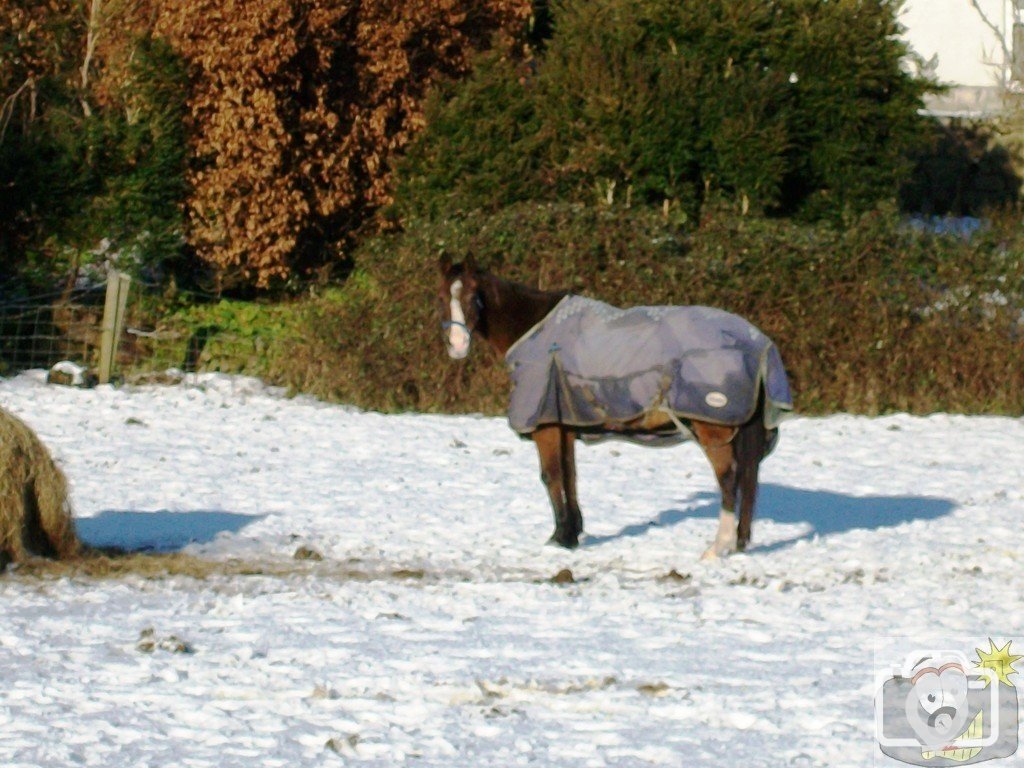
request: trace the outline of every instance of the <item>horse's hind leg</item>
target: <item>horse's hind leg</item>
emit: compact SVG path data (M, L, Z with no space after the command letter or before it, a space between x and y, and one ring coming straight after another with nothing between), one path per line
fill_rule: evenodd
M763 424L761 416L758 412L753 420L741 428L734 442L735 446L739 494L739 515L737 549L744 551L751 538L752 524L758 489L759 465L765 454L768 436Z
M561 429L562 438L563 478L567 506L571 524L578 537L583 532L583 523L582 514L579 506L577 492L577 480L574 448L576 437L575 433L569 429Z
M571 450L566 450L565 430L559 424L541 427L534 431L532 436L538 450L541 470L541 478L547 489L555 518L555 530L549 542L569 548L576 548L581 527L581 520L578 515L578 507L575 514L571 511L568 496L566 492L566 475L575 476L575 470ZM571 472L566 470L569 463L573 464Z
M758 499L758 471L764 451L764 440L758 440L756 435L751 435L749 441L737 437L736 461L739 489L739 524L737 530L736 548L741 552L751 543L751 529L754 523L754 507ZM765 429L760 424L752 425L748 424L743 429L757 430L763 433Z
M736 551L738 542L735 506L737 495L737 467L732 440L735 433L735 429L694 421L691 426L712 466L719 484L722 496L718 530L713 543L705 552L702 559L712 559Z

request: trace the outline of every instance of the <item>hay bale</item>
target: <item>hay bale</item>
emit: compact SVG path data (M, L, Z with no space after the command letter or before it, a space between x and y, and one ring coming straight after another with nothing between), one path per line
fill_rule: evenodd
M80 545L76 535L64 476L41 441L24 422L0 408L0 571L11 561L20 561L31 555L62 559L74 557L80 552Z

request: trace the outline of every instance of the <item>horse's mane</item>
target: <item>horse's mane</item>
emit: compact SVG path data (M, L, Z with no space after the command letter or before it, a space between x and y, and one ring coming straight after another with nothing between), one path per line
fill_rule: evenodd
M486 270L480 270L475 272L482 309L480 330L483 336L491 341L502 354L524 333L543 318L553 307L567 295L568 291L547 291L502 278Z
M518 298L528 301L540 301L559 300L570 294L569 290L560 289L552 290L544 290L522 283L503 278L487 270L479 270L476 274L481 285L486 284L493 291L504 290Z

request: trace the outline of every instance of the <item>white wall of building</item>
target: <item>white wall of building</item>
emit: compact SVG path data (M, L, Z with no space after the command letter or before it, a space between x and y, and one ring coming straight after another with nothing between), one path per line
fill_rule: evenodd
M906 28L904 36L914 50L927 60L937 53L938 65L936 73L940 81L953 85L977 87L1002 85L1005 68L1008 64L998 35L985 23L970 0L907 0L901 15L901 21ZM1014 0L976 0L977 4L989 20L1000 29L1009 45L1014 15Z

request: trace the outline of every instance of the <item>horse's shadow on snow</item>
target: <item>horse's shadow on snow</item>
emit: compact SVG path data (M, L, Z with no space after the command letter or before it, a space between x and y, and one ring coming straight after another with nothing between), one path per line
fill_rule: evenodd
M948 499L913 496L852 496L826 491L801 489L772 484L760 484L753 529L756 535L758 520L771 520L778 523L810 525L810 530L792 538L761 546L753 545L748 551L768 552L790 546L799 540L842 533L857 529L875 529L895 526L917 520L932 520L948 514L958 505ZM718 493L702 492L685 501L689 506L683 509L665 509L649 521L624 526L617 533L587 537L585 546L596 546L616 540L644 535L653 527L669 527L689 518L709 518L717 521L720 501ZM713 527L709 527L709 536L713 535Z
M232 512L199 510L178 512L169 510L139 511L105 510L92 517L75 519L76 529L81 540L87 545L98 548L116 547L123 550L141 552L147 551L170 552L179 550L190 544L203 544L211 542L221 533L236 533L248 525L262 519L265 515L246 515Z

